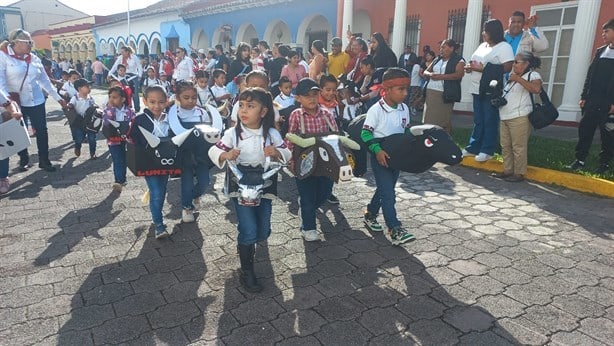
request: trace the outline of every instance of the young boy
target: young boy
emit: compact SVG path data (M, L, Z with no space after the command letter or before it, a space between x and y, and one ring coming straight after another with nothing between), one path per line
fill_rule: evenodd
M387 228L386 236L393 245L398 245L414 239L414 236L405 230L398 219L395 207L396 198L394 190L400 171L388 167L388 154L381 147L377 139L404 132L409 128L410 118L408 109L404 102L410 82L409 75L406 70L399 68L390 68L383 74L383 89L386 95L368 110L361 134L361 138L366 143L371 154L371 165L376 183L376 190L364 216L364 223L371 232L381 232L383 229L376 219L381 207Z
M212 76L214 80L214 84L211 89L216 102L218 106L222 104L225 100L232 98L232 96L227 90L225 86L226 82L226 72L221 69L215 69Z
M599 167L594 171L598 174L604 174L610 170L610 162L614 155L614 133L605 129L609 114L614 114L614 18L602 25L602 36L606 45L598 48L588 71L579 103L582 110L582 116L578 129L579 139L575 149L575 159L567 168L574 170L583 169L592 143L595 130L599 128L601 140L601 150L599 154Z
M74 86L78 93L70 99L69 106L75 109L76 112L79 116L84 117L86 110L95 104L94 100L90 94L90 84L92 83L82 78L74 81ZM96 133L83 128L75 128L71 127L72 136L75 143L74 153L76 157L79 157L81 153L81 148L83 141L87 138L89 146L90 155L90 159L96 159Z
M338 127L340 125L341 114L338 102L336 96L337 91L338 81L333 75L323 75L320 79L320 86L321 90L319 98L319 105L331 113ZM327 200L328 203L335 204L339 204L339 200L332 192L330 196Z
M148 66L146 70L147 78L143 79L142 85L143 89L144 89L150 86L156 85L160 85L162 84L160 80L156 78L154 66Z
M68 79L63 85L59 93L63 98L67 100L71 100L71 98L77 94L77 90L74 85L74 82L80 78L81 78L81 76L78 71L74 70L70 70L68 73Z
M160 72L159 77L160 75L160 80L161 84L160 84L166 92L168 98L169 97L172 95L171 84L167 79L167 74L164 72Z
M278 96L275 97L274 102L280 105L280 110L291 106L295 104L295 98L292 94L292 83L287 76L284 76L279 79L278 87L280 92Z
M321 133L339 132L336 123L332 115L317 103L320 95L320 86L312 79L308 78L304 78L298 82L296 90L296 101L300 103L301 107L293 111L290 115L288 121L288 132L303 135L313 135ZM315 176L310 176L303 179L296 179L300 200L299 204L302 222L300 230L305 241L317 241L321 239L316 228L316 210L327 201L331 194L334 181L327 177ZM293 150L293 144L287 140L288 148Z
M197 95L197 105L200 107L205 107L205 105L209 103L209 104L214 105L211 99L211 94L209 86L208 87L209 73L203 70L198 70L195 74L196 81Z

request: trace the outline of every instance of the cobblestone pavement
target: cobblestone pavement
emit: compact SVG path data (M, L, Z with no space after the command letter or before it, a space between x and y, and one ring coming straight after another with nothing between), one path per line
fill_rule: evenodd
M295 183L282 175L280 199L274 202L272 219L273 231L268 243L258 246L256 269L266 289L260 294L250 294L241 289L236 270L239 266L235 243L235 215L220 192L223 174L213 170L214 189L206 196L196 224L180 224L179 180L170 181L165 214L173 236L161 241L154 240L148 208L140 202L146 183L132 176L122 194L111 193L112 174L109 155L102 139L98 141L98 161L74 157L68 128L55 109L49 117L52 160L62 165L56 174L33 169L25 173L11 172L13 190L0 200L0 345L56 344L67 345L112 344L290 344L294 345L421 344L505 345L510 344L596 345L614 343L614 201L576 193L559 188L527 183L509 184L467 168L438 166L421 175L402 174L397 189L397 209L404 224L416 234L417 241L398 247L391 246L382 234L370 233L362 226L361 212L375 187L371 175L335 187L341 205L324 207L318 215L324 241L304 244L299 234Z

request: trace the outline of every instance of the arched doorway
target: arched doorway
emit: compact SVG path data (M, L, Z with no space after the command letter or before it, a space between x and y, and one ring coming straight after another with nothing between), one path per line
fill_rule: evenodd
M151 47L150 54L159 54L162 52L161 48L161 44L159 39L158 38L154 38L151 43Z
M89 44L88 51L88 58L93 61L95 59L96 55L96 47L94 42L90 42Z
M142 55L149 56L149 47L145 39L141 39L139 42L137 54Z
M265 31L264 38L267 42L272 43L278 42L287 43L292 43L292 35L290 29L286 23L281 20L275 20L270 22Z
M197 49L203 49L208 50L209 47L210 49L210 44L209 39L206 33L201 29L200 29L194 33L192 40L192 46Z
M353 20L351 29L354 34L360 36L364 38L369 39L371 35L371 20L368 13L364 10L360 10L355 12L353 16Z
M324 16L317 14L315 15L307 16L299 26L297 33L297 37L296 42L298 46L302 47L306 52L311 45L314 40L320 40L324 43L324 47L328 47L328 42L331 37L332 39L332 30L328 21Z
M220 44L222 45L224 51L226 52L230 50L230 46L232 46L232 39L231 35L232 27L229 25L223 25L216 30L213 35L212 43L215 45Z
M245 23L240 26L237 32L236 40L237 44L240 42L244 42L248 43L252 47L257 46L259 40L258 35L254 26L249 23Z
M74 43L72 47L72 52L71 57L73 60L73 65L76 64L77 60L80 60L79 53L79 47L78 43Z

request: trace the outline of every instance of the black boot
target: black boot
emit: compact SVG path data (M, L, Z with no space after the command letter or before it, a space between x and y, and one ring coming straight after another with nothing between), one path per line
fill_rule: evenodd
M241 267L241 272L240 279L243 286L248 292L255 293L262 291L262 286L260 286L257 280L254 270L254 266L255 244L246 245L242 244L238 244Z
M50 159L43 158L39 160L39 168L40 168L48 172L55 172L56 170L56 169L49 160Z

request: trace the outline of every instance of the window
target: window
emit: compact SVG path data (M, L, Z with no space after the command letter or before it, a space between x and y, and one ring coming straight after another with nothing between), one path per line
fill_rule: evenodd
M419 43L421 24L420 20L419 15L415 15L407 17L405 37L405 45L411 46L413 52L419 52Z
M450 38L461 45L464 41L466 20L467 16L467 11L466 7L461 9L448 10L448 38ZM484 6L482 12L482 24L487 21L490 17L490 10L488 6ZM480 36L480 42L481 40L481 34Z

